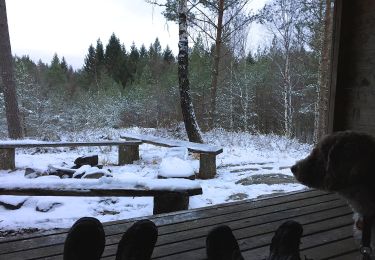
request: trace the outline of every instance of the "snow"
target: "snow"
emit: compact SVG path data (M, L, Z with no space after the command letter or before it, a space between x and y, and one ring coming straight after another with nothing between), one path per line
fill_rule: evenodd
M140 149L140 160L131 165L116 166L118 158L118 150L114 147L81 147L73 149L66 148L26 149L16 149L16 170L11 172L0 170L0 187L50 187L63 189L80 188L112 188L141 187L149 189L175 189L189 185L201 186L204 194L190 197L190 203L189 208L196 208L245 199L252 199L261 196L276 193L296 191L306 188L295 182L269 185L265 183L245 185L241 180L259 175L265 178L274 174L292 175L288 167L304 157L309 153L311 146L286 138L273 135L253 135L245 133L231 133L218 129L203 135L206 142L218 147L223 147L224 152L217 156L217 177L210 180L198 180L173 179L168 183L156 182L158 175L163 175L177 177L193 172L197 173L199 169L199 159L193 154L188 154L186 149L160 147L149 144L141 144ZM18 204L26 200L22 207L16 210L8 210L0 205L0 231L5 230L27 228L49 229L70 227L78 218L85 216L93 216L102 221L113 221L143 216L152 215L153 205L153 199L148 197L53 197L0 196L0 200L12 204ZM26 167L34 168L44 172L50 165L69 168L77 157L94 155L99 154L99 164L105 165L103 170L110 171L113 177L103 177L97 180L93 179L60 179L56 176L46 176L35 179L28 179L24 177L24 171ZM161 130L137 128L129 129L103 129L95 131L89 131L61 136L61 140L82 141L118 140L121 134L134 134L153 135L163 138L176 138L167 130ZM36 211L36 207L47 212Z
M159 176L166 177L164 178L181 177L179 178L188 177L194 175L194 170L190 163L181 159L177 157L166 157L168 158L163 158L161 163L160 165L160 169Z

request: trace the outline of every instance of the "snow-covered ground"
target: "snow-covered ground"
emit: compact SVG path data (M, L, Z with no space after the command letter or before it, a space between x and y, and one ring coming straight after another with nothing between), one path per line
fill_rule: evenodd
M224 152L217 157L217 167L218 173L215 179L207 180L196 180L201 186L203 190L203 195L190 197L190 208L196 208L244 199L250 199L269 194L294 191L306 188L295 181L288 167L298 160L306 156L311 147L285 138L272 135L252 135L244 133L231 133L221 130L216 130L204 135L206 143L224 147ZM0 205L0 231L34 228L41 229L63 228L71 226L74 221L83 216L93 216L103 221L109 221L151 215L153 206L152 198L140 197L136 198L100 197L38 197L0 196L0 202L12 204L24 203L19 209L9 210ZM83 147L74 149L62 148L16 150L16 164L17 170L12 172L0 171L0 183L15 184L24 183L28 181L24 176L25 168L30 167L35 169L46 170L49 165L73 164L74 159L83 155L99 155L99 163L111 171L114 178L124 180L141 178L154 179L161 173L177 172L186 175L193 171L197 172L199 167L199 161L197 157L180 149L166 148L144 144L140 146L140 160L131 165L121 166L116 166L118 153L116 147ZM184 135L177 131L133 128L131 129L105 129L94 131L86 131L78 134L64 135L61 139L65 141L80 141L117 140L121 133L140 133L180 139ZM51 176L34 179L46 183L51 182Z

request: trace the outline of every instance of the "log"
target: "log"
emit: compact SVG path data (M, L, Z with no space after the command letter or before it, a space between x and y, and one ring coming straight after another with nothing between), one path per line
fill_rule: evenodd
M216 173L216 156L215 154L211 154L201 153L200 156L200 166L198 176L199 179L211 179L215 177Z

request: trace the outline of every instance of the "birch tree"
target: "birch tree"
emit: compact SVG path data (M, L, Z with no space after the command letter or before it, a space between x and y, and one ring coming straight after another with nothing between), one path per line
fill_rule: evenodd
M292 76L292 64L291 62L293 50L296 42L298 32L299 14L301 10L298 2L291 0L275 0L274 2L265 6L261 13L261 21L269 26L268 28L274 37L273 42L274 48L278 56L278 57L270 55L276 66L281 79L279 87L282 95L282 102L283 110L282 114L283 122L283 128L284 134L288 137L293 137L293 107L292 100L294 93L295 82Z
M211 129L214 127L215 116L217 108L217 97L218 85L220 73L220 64L222 59L225 54L222 50L224 44L228 42L234 33L247 27L256 17L247 10L248 4L252 0L208 0L204 1L196 0L188 0L187 18L190 25L190 31L189 35L191 39L195 39L194 35L205 35L207 48L213 47L212 51L213 55L211 69L210 91L208 115L208 128ZM176 21L178 16L176 14L178 0L145 0L150 3L165 7L164 17L171 21ZM233 23L238 20L241 16L241 22Z
M3 85L3 89L5 106L6 115L8 128L8 133L9 137L13 139L17 139L22 138L23 134L22 131L21 120L18 105L15 82L14 75L14 67L12 54L11 49L9 33L5 0L0 0L0 71Z
M200 130L197 123L191 96L188 75L188 44L187 21L187 0L179 0L179 41L178 48L179 46L178 63L178 74L179 82L180 98L181 106L185 127L189 140L193 142L204 143L200 133Z

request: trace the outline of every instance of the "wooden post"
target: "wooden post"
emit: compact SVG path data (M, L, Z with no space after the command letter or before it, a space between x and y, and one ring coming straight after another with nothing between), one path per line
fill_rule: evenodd
M214 154L207 154L201 153L200 156L200 166L198 176L199 179L211 179L215 177L216 175L216 155Z
M118 149L119 149L118 165L130 164L132 164L134 161L139 160L139 146L138 144L134 144L132 145L119 145Z
M166 213L183 210L187 210L188 209L189 201L189 195L186 193L175 193L167 192L164 194L154 196L154 201L153 214L157 214Z
M0 170L4 170L11 169L11 170L15 169L15 148L0 148Z

